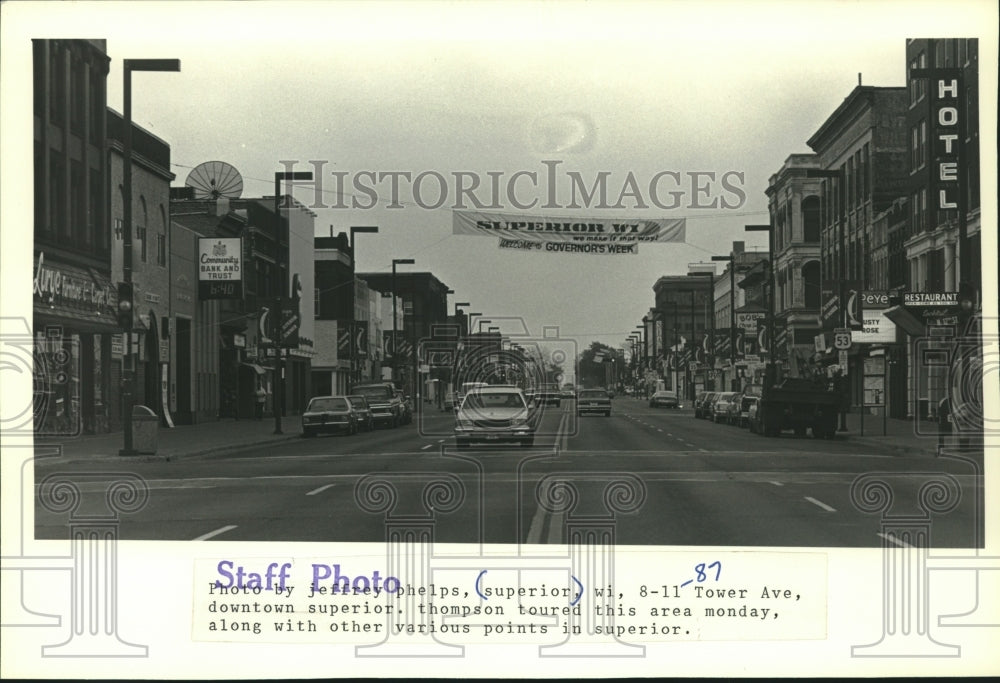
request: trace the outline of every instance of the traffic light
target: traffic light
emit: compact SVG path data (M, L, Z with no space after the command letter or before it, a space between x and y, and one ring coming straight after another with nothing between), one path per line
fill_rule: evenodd
M134 288L132 283L118 282L118 325L124 330L131 330L133 317L133 302Z

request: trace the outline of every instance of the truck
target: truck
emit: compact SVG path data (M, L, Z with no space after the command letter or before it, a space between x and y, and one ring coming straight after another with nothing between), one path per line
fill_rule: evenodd
M841 400L839 395L831 389L813 380L788 377L777 383L764 381L751 431L768 436L778 436L781 431L792 430L799 436L804 436L810 428L814 438L834 438L837 428Z

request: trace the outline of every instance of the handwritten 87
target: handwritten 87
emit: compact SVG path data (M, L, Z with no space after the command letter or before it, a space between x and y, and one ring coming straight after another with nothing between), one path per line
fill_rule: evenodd
M685 582L679 585L663 585L661 590L649 590L645 584L640 587L640 597L646 597L649 595L658 595L662 594L663 597L680 597L679 588L683 587L695 582L701 583L709 579L709 575L706 570L710 571L714 568L714 581L718 581L721 576L721 562L716 561L710 564L700 563L695 566L696 577Z

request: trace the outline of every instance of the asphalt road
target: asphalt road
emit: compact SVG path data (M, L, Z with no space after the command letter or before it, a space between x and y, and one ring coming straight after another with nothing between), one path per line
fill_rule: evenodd
M895 510L915 511L919 488L935 473L950 473L962 487L962 501L953 511L933 516L932 543L940 547L971 547L977 510L982 508L982 485L961 462L859 450L847 439L828 441L784 434L778 439L756 436L743 429L694 419L690 410L651 409L641 400L617 398L612 416L576 416L571 401L544 411L533 448L495 447L455 450L451 414L429 408L410 425L355 435L299 439L225 455L191 457L169 462L129 463L129 470L142 477L149 487L149 502L142 510L123 516L118 537L127 540L242 540L371 542L385 540L390 526L403 520L432 526L435 542L547 544L568 542L567 530L585 520L613 529L615 543L630 545L873 547L882 545L880 518L857 509L851 498L851 484L860 474L880 472L893 488ZM108 470L106 463L76 463L55 468L36 467L37 482L55 469L81 474L79 487L95 509L101 507L106 486L99 476L81 475ZM68 537L67 515L47 511L36 499L36 537L51 539Z

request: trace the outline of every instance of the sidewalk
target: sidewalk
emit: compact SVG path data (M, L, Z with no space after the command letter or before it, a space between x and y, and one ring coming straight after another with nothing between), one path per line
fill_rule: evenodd
M885 436L883 436L883 416L864 414L864 436L861 432L861 414L856 412L847 414L846 422L848 430L845 432L837 431L837 439L848 439L853 444L903 454L935 456L938 448L938 429L936 421L925 421L915 424L912 418L903 419L885 418ZM952 446L958 443L953 435L947 435L944 441L945 446Z
M182 425L170 428L160 425L157 438L157 450L155 455L141 454L126 459L118 454L124 443L123 432L54 439L35 439L35 449L52 443L62 447L62 457L67 460L80 460L111 459L121 462L128 460L171 460L190 456L231 452L268 443L277 443L300 437L300 416L287 416L282 419L282 435L274 435L274 417L267 417L260 421L249 419L236 420L229 418L190 425Z

